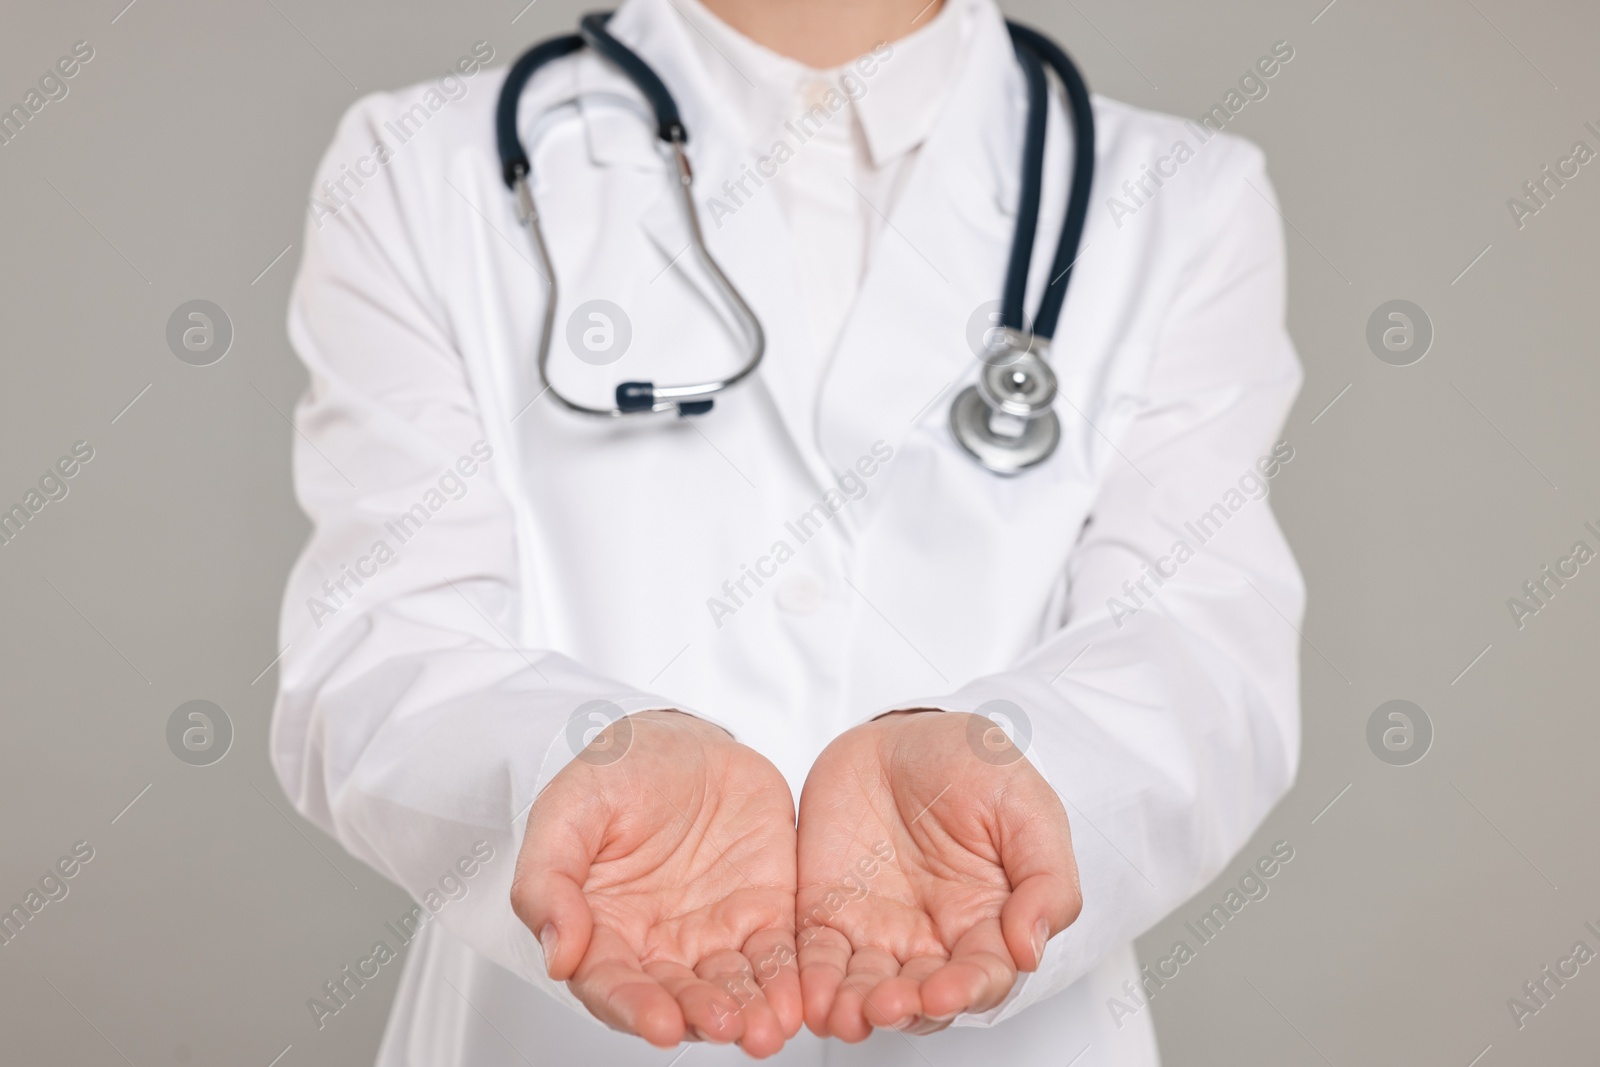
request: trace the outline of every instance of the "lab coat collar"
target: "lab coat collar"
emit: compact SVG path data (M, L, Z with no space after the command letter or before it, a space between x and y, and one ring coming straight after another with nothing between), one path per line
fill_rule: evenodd
M850 102L874 165L882 167L923 142L936 122L969 39L983 0L947 0L940 10L900 39L882 44L871 53L834 68L819 70L777 53L742 35L696 0L664 0L691 31L690 44L699 53L718 100L739 125L751 149L764 151L782 136L783 123L797 120L805 112L808 86L829 85Z
M739 33L696 0L665 0L666 8L688 28L687 42L699 57L721 113L737 126L751 151L766 151L783 122L793 118L794 104L806 83L826 75L770 50Z
M887 43L888 59L878 59L877 74L863 77L865 92L853 103L875 166L882 167L925 141L941 115L954 82L953 73L960 70L976 26L988 5L984 0L946 0L940 11L904 39Z

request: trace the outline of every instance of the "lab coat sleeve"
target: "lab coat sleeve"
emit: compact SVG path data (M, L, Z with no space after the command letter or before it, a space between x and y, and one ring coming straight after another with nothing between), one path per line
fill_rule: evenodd
M1120 433L1086 527L1070 560L1065 610L1040 645L1007 672L977 679L951 695L920 704L947 710L976 711L993 701L1009 701L1027 756L1060 794L1068 814L1084 900L1080 919L1050 943L1042 968L1018 984L1007 1003L961 1024L992 1025L1069 986L1117 948L1137 937L1216 877L1293 782L1299 749L1298 659L1304 592L1301 577L1265 497L1294 452L1280 433L1302 377L1285 325L1285 268L1282 230L1258 150L1229 137L1234 156L1207 196L1211 222L1161 328L1137 413Z
M429 264L430 215L442 169L421 143L374 167L370 156L396 106L390 96L375 96L356 104L345 118L317 176L302 265L291 298L288 333L311 378L294 416L294 483L313 532L290 577L282 609L280 687L272 725L271 755L279 780L299 811L362 860L409 892L430 917L480 953L576 1008L569 991L547 978L536 940L511 912L509 886L528 808L537 792L584 744L586 732L607 721L585 713L590 701L607 701L626 714L675 704L607 678L544 648L522 611L523 598L535 596L519 569L512 506L501 484L510 458L487 429ZM325 187L363 159L375 175L333 200Z

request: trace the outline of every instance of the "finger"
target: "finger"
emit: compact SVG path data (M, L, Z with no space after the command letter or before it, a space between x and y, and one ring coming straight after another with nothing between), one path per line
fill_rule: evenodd
M737 1039L740 1046L747 1054L762 1059L782 1049L786 1037L758 979L757 974L744 952L725 950L708 955L696 968L696 974L721 991L723 1009L742 1015L741 1032Z
M846 977L839 988L828 1017L828 1026L833 1035L847 1042L857 1042L865 1039L876 1027L895 1028L905 1025L918 1013L920 1007L915 983L894 981L899 973L899 961L890 953L880 948L862 948L852 954Z
M735 1041L743 1034L744 1022L738 1001L684 964L668 961L656 961L644 966L645 973L660 983L663 989L675 999L681 1011L685 1026L692 1029L700 1038L713 1043L726 1044Z
M744 947L744 954L767 1002L773 1012L778 1027L785 1040L795 1037L803 1023L803 1001L799 975L798 956L793 934L785 928L759 931L748 939Z
M901 1032L911 1036L925 1036L942 1031L951 1025L955 1016L940 1020L935 1020L923 1015L917 1015L910 1024L900 1028Z
M1012 960L1021 971L1034 971L1040 966L1047 941L1075 921L1081 911L1082 901L1076 882L1076 871L1069 854L1066 871L1070 878L1053 870L1036 873L1014 884L1013 891L1002 908L1000 920L1006 946Z
M596 926L587 952L568 986L580 1002L600 1021L618 1030L639 1036L660 1048L672 1047L684 1039L686 1026L678 1000L655 978L646 973L632 951L618 934L603 926Z
M952 950L950 960L926 978L921 985L920 996L923 1014L931 1019L946 1020L959 1013L985 1011L1001 1002L1015 983L1018 972L1010 956L998 922L990 918L977 924L958 939Z
M561 800L548 793L533 804L511 891L511 902L516 915L538 937L550 978L562 982L572 977L587 954L593 929L593 914L582 891L600 842L591 819L564 815Z
M868 992L853 975L845 980L850 988L867 993L862 999L862 1013L864 1021L872 1026L904 1030L923 1017L920 990L923 981L947 962L942 956L917 956L907 965L897 965L894 974L880 979Z
M741 1049L752 1058L763 1059L775 1054L783 1048L785 1040L782 1028L774 1011L764 997L759 995L744 1005L744 1032L738 1043Z
M926 1026L927 1020L922 1007L921 986L925 979L949 962L942 956L919 956L900 967L897 974L881 980L871 991L863 1006L865 1020L876 1027L888 1027L906 1032L923 1033L942 1028L955 1016L949 1016L942 1024L931 1029L917 1029ZM854 984L854 978L846 981Z
M899 974L894 981L911 983L917 990L919 1007L921 1002L921 985L948 962L947 956L921 955L911 958L901 965ZM951 1015L941 1019L931 1019L920 1011L917 1016L902 1031L916 1035L932 1033L945 1028L955 1016Z
M798 938L799 974L805 1025L819 1037L832 1036L828 1026L828 1019L836 996L847 971L852 951L848 941L843 934L829 927L811 926L804 929Z

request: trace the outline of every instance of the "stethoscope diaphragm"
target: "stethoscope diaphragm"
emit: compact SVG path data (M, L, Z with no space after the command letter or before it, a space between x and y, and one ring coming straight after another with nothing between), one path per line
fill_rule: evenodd
M1058 390L1056 376L1043 356L1043 344L1036 338L1006 330L1006 346L998 357L983 360L976 383L963 389L950 406L949 423L953 437L964 450L986 468L1002 475L1016 474L1043 461L1055 451L1060 439L1060 422L1052 407Z

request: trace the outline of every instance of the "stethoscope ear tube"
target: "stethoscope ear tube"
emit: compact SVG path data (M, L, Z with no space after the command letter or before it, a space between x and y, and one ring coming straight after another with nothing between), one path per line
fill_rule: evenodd
M519 220L528 230L540 271L548 283L536 364L543 390L569 411L605 418L671 410L684 417L712 411L714 397L752 374L762 361L766 341L760 322L707 250L692 192L693 174L685 148L689 137L670 92L648 65L606 30L610 12L586 15L581 21L581 34L555 38L532 48L512 65L497 101L496 134L504 181L513 192ZM725 300L747 343L744 362L735 373L719 380L687 385L658 386L647 381L626 381L616 386L613 408L584 405L563 395L550 379L548 369L554 317L558 302L558 283L533 197L530 155L518 132L518 111L521 95L534 74L547 63L586 47L591 47L626 76L647 100L655 118L658 136L672 157L680 203L688 224L694 255ZM557 105L548 114L578 102L576 97ZM600 100L611 94L596 93L585 95ZM542 123L529 135L536 142Z

